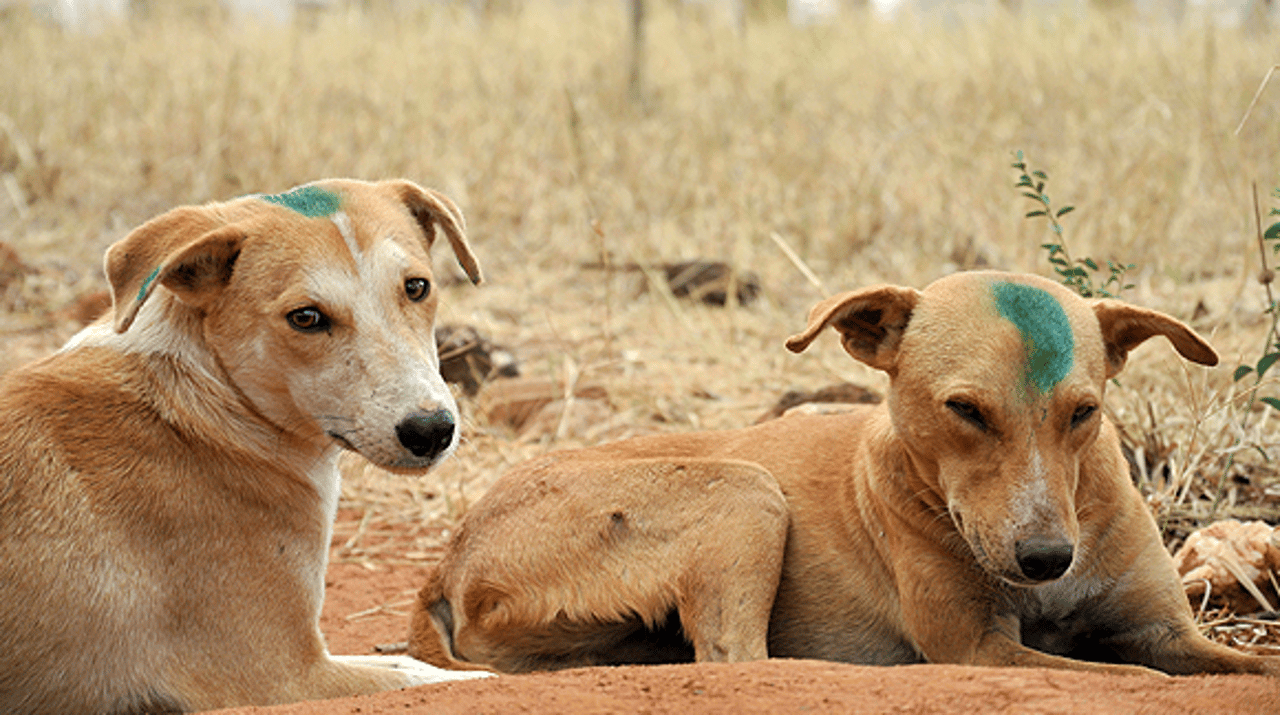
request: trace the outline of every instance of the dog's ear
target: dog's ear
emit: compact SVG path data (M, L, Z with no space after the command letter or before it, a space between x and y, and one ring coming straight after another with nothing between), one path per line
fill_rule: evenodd
M1094 312L1099 322L1106 351L1107 377L1111 378L1120 372L1130 351L1146 340L1157 335L1164 335L1184 358L1202 365L1213 366L1218 363L1218 356L1213 348L1184 323L1162 313L1112 300L1100 300L1094 304Z
M411 182L402 180L394 182L393 187L420 225L430 246L435 240L437 225L443 231L459 263L473 284L478 285L483 280L479 263L472 251L465 234L465 221L459 208L448 198L439 192L421 187Z
M197 306L203 304L228 282L245 234L241 228L224 224L209 211L198 207L181 207L149 221L109 248L105 257L105 271L111 288L115 330L122 333L129 328L140 309L158 285L164 285L186 303Z
M831 326L841 334L842 345L850 355L872 367L892 373L897 360L897 353L902 336L920 296L920 292L912 288L882 285L844 293L823 300L810 311L807 328L803 332L788 339L785 344L789 350L798 353L806 349L826 327Z

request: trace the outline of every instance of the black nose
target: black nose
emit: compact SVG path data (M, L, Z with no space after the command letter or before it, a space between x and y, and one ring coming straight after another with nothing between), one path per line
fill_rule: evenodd
M1073 546L1070 542L1035 537L1015 542L1015 555L1019 566L1024 576L1033 581L1049 581L1062 576L1069 568L1073 559Z
M448 448L452 442L455 429L455 423L452 414L445 410L436 410L431 412L419 411L413 412L398 424L395 429L397 438L402 445L416 457L420 458L435 457Z

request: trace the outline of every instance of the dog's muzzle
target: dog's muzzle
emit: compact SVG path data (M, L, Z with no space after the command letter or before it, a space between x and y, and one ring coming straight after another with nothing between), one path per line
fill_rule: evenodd
M1050 581L1061 577L1071 566L1074 555L1073 546L1070 542L1034 537L1015 542L1015 557L1022 574L1031 581L1036 582Z
M417 458L431 460L446 451L452 444L455 431L455 423L453 415L446 410L423 411L419 410L412 413L395 426L396 436L401 445Z

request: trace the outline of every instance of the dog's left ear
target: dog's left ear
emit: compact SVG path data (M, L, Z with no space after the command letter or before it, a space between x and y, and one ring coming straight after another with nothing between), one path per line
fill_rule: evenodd
M465 221L459 208L448 198L439 192L421 187L411 182L402 180L394 182L393 188L418 222L426 236L429 247L436 238L436 226L440 227L451 246L459 263L473 284L478 285L483 279L479 263L472 251L465 234Z
M843 347L852 356L868 365L892 374L896 371L897 355L901 339L920 296L920 292L912 288L884 285L838 294L822 301L811 310L805 331L788 339L785 344L790 351L798 353L806 349L827 326L833 327L841 334Z
M1131 350L1148 339L1157 335L1164 335L1184 358L1201 365L1212 366L1218 364L1218 356L1213 348L1188 326L1174 318L1159 312L1127 304L1114 300L1100 300L1093 305L1094 312L1099 322L1106 351L1107 378L1113 377L1121 371Z
M208 210L200 207L182 207L168 212L146 223L109 248L105 257L105 271L111 288L115 331L122 333L128 329L142 306L152 294L157 285L163 285L187 305L200 306L228 282L245 235L241 227L224 224Z

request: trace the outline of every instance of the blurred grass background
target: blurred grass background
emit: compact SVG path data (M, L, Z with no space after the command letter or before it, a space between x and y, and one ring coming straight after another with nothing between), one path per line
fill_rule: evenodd
M1168 524L1228 513L1276 515L1280 434L1269 408L1247 409L1230 372L1261 354L1266 328L1251 193L1256 181L1266 211L1280 176L1280 86L1266 90L1239 133L1234 132L1263 76L1280 58L1274 34L1200 26L1152 26L1119 7L1067 18L997 12L985 21L955 24L854 12L829 25L794 29L773 5L754 5L745 33L694 18L670 3L650 3L639 99L628 91L631 46L624 6L605 2L530 2L480 18L446 4L398 14L377 8L323 14L286 28L228 20L211 2L152 3L150 15L91 33L67 33L16 10L0 16L0 237L13 255L0 313L0 370L49 352L79 327L66 307L104 284L99 266L104 248L146 219L173 206L283 189L324 176L407 177L446 192L462 206L489 284L448 287L442 321L469 323L518 354L524 372L569 386L589 380L608 389L607 412L585 412L569 398L549 430L519 435L487 422L466 398L467 439L457 458L421 480L392 477L351 464L344 494L354 519L348 551L358 556L369 523L393 524L427 551L505 466L542 451L645 432L746 425L787 390L848 380L883 390L884 379L852 361L828 338L800 357L785 353L781 340L800 329L809 306L829 292L883 281L918 286L954 270L981 267L1051 274L1040 245L1050 237L1043 223L1022 217L1032 207L1014 188L1013 151L1022 149L1034 167L1048 171L1054 202L1078 209L1063 219L1074 256L1137 263L1126 299L1190 320L1224 355L1214 371L1184 366L1161 340L1142 348L1109 393L1108 406L1136 453L1152 508ZM648 273L623 268L693 258L724 260L761 276L763 298L750 306L719 309L670 300ZM819 289L780 251L777 239L789 246L822 283ZM436 269L456 271L443 250Z

